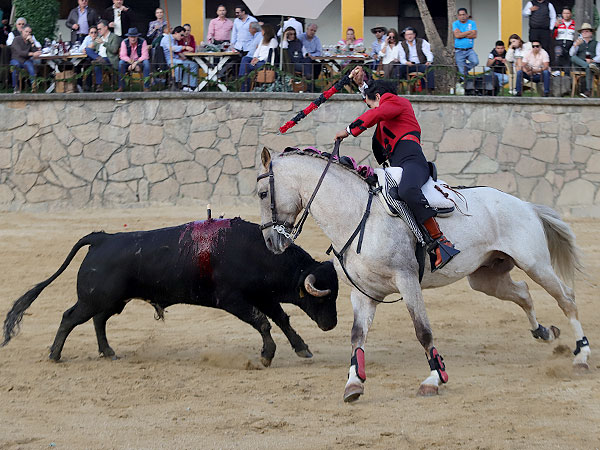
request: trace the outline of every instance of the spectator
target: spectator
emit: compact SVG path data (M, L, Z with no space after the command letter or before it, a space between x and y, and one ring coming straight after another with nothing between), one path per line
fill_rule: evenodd
M15 38L20 35L22 31L26 24L26 19L23 17L21 17L16 20L15 29L9 33L6 43L7 46L11 46L12 43ZM34 44L37 49L41 49L42 46L37 40L33 34L30 34L29 38Z
M346 31L346 39L339 40L337 45L341 47L343 51L354 52L354 51L359 52L364 51L363 39L356 39L355 35L355 31L352 27L348 27Z
M248 54L241 58L240 66L237 74L241 77L242 75L242 69L246 64L250 64L253 58L254 53L262 41L263 40L263 36L261 32L261 27L258 22L252 22L249 26L249 30L253 38L249 47L248 48Z
M227 11L225 6L221 4L217 9L217 17L213 19L209 22L207 41L213 44L218 45L231 41L231 36L234 23L232 21L226 18Z
M503 41L500 40L496 42L495 47L488 56L487 67L491 68L496 78L498 79L499 85L501 87L506 84L509 80L507 73L506 58L507 52Z
M196 44L194 36L191 33L191 25L189 24L184 24L183 27L185 31L184 34L183 38L179 41L178 40L178 45L189 47L193 48L193 51L196 51Z
M421 38L417 38L417 31L412 27L406 27L403 31L402 35L405 40L398 45L398 52L400 64L400 78L408 79L408 74L412 72L420 72L426 74L426 88L428 92L433 92L435 88L435 84L434 80L435 76L434 71L429 68L433 62L434 57L431 51L430 44L425 40Z
M573 44L575 36L575 22L572 18L572 10L568 7L563 7L560 17L557 19L554 30L554 37L556 45L555 50L555 54L557 57L557 68L562 69L568 76L570 73L570 67L571 63L570 58L569 51ZM555 72L554 75L558 75Z
M370 30L375 35L376 39L371 46L371 52L370 56L374 60L371 66L371 70L376 70L380 62L379 52L381 49L385 41L385 36L387 32L387 28L379 24Z
M254 70L261 67L266 63L269 56L273 57L273 52L278 46L277 38L275 40L275 32L273 27L267 23L262 26L262 41L255 51L252 60L248 63L244 64L240 69L240 76L245 76ZM242 91L248 91L250 86L250 81L248 77L242 84Z
M96 92L102 92L102 68L106 66L118 69L119 57L118 55L120 42L118 37L109 31L107 20L101 20L97 26L99 35L93 43L92 47L86 48L86 53L91 60L95 67Z
M96 25L90 25L88 34L81 43L80 50L87 52L86 48L93 48L95 39L98 37L98 31ZM73 69L78 74L86 70L90 65L92 61L89 56ZM91 91L92 74L85 76L84 80L80 78L78 81L78 84L83 87L84 90Z
M298 38L302 43L307 53L305 56L313 57L322 56L322 47L320 39L316 35L318 28L317 24L311 23L306 28L306 32L299 35L298 34Z
M156 20L149 22L148 30L147 35L147 40L149 44L152 44L157 38L161 37L163 32L163 27L167 26L167 22L164 18L164 12L162 8L156 8L155 13Z
M119 74L120 72L118 92L122 92L124 87L123 75L127 72L138 72L142 71L144 78L144 92L148 92L149 88L150 64L148 47L147 42L143 39L138 39L141 35L136 28L129 28L126 38L121 44L120 49Z
M527 2L522 12L523 17L529 17L529 41L537 40L541 43L542 47L548 54L552 53L552 34L556 20L556 12L553 5L547 0L533 0Z
M253 37L249 30L249 24L253 22L257 22L257 19L247 14L247 10L245 6L241 5L236 7L235 10L236 19L234 20L231 39L231 43L235 49L239 52L242 57L247 55Z
M516 96L522 96L522 88L523 78L537 83L543 80L544 88L544 97L548 97L550 92L550 75L549 56L547 52L541 48L541 41L533 39L531 43L533 49L523 57L521 69L517 71L516 90Z
M124 36L125 31L132 27L133 27L134 17L133 12L130 8L123 5L123 0L113 0L113 5L105 9L104 14L102 18L108 21L108 25L111 32L115 34L121 41Z
M600 63L600 44L593 36L595 31L589 23L584 23L579 30L581 36L574 43L570 50L571 60L574 66L585 69L586 75L586 91L580 95L584 97L590 97L592 88L593 76L600 73L600 68L596 65Z
M312 78L312 74L311 59L304 56L308 53L299 39L297 39L295 27L290 26L285 31L282 42L282 48L286 50L291 68L290 73L301 72L306 77Z
M301 41L306 52L304 56L307 58L311 58L322 56L322 45L320 39L315 35L319 27L314 23L309 23L306 28L306 32L299 35L298 38ZM321 70L321 64L314 63L310 66L312 66L312 77L317 78Z
M160 44L163 49L167 64L176 66L175 71L175 82L182 86L182 91L190 91L194 90L197 84L197 76L198 68L197 64L190 60L185 59L184 52L191 52L195 50L190 47L177 45L177 41L183 39L185 29L181 26L174 27L173 34L165 34L162 39ZM184 76L183 69L187 72ZM171 58L171 52L173 56Z
M459 8L457 12L458 19L452 24L454 39L455 55L455 59L459 72L464 75L479 64L479 59L473 48L475 39L477 38L477 29L475 21L470 19L466 8Z
M394 63L399 62L399 38L398 33L394 28L390 28L387 33L384 43L379 53L384 70L384 78L391 78L392 76L397 77L397 74L392 72L394 72Z
M89 26L97 24L99 17L95 10L88 7L88 0L78 0L78 7L71 10L65 23L67 27L71 29L71 42L82 42L89 32Z
M510 72L510 76L509 85L511 89L510 92L514 96L516 93L516 75L519 70L521 70L522 64L522 60L525 54L531 51L531 42L524 43L518 34L512 34L509 38L509 48L506 55L507 67Z
M84 38L81 44L81 48L86 49L84 48L89 48L93 47L94 42L98 35L97 25L90 25L88 35Z
M300 36L304 32L302 23L301 23L293 17L288 17L288 19L283 23L283 27L278 30L277 36L280 37L282 36L282 29L287 31L288 28L291 27L296 31L296 37Z
M20 35L14 38L10 46L11 52L11 56L10 65L15 67L12 73L12 81L14 93L20 93L20 89L18 86L18 81L19 69L26 69L32 80L35 76L35 70L32 58L40 57L41 53L35 46L32 37L32 30L30 26L25 24L20 31ZM32 91L36 91L36 86L35 82L32 82Z

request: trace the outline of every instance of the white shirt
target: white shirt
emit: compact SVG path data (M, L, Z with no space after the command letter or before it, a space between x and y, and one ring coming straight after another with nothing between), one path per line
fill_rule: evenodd
M11 31L8 36L7 38L6 45L9 46L11 45L14 40L15 36L13 32ZM32 34L31 36L33 41L36 47L40 49L42 48L42 46Z
M253 56L253 57L258 59L260 61L266 61L269 55L269 50L274 49L278 47L278 41L273 37L267 46L261 40L261 44L257 48Z
M400 46L396 45L392 48L384 44L381 51L380 50L379 55L382 59L382 64L389 64L395 61L395 60L399 60L399 50ZM384 48L387 51L383 52Z
M121 17L121 10L113 6L114 16L114 21L113 19L114 25L114 33L118 36L123 36L122 30Z
M398 52L400 63L405 65L409 61L418 64L420 64L419 58L417 53L416 42L414 40L412 46L407 40L406 43L409 50L409 54L408 59L405 53L403 46L399 44L395 47L399 48ZM422 40L422 50L426 58L426 62L433 63L433 56L430 45L426 40Z
M99 56L107 58L107 51L105 45L105 43L108 39L110 35L110 32L108 32L105 37L101 37L103 41L103 42L98 48L98 52Z
M550 22L549 29L552 30L554 29L556 20L556 11L552 3L548 2ZM532 12L530 7L534 6L532 2L531 1L527 2L527 3L522 11L522 15L525 17L529 17Z
M282 35L282 30L286 30L289 27L293 27L296 31L296 36L299 37L303 32L303 27L301 23L294 18L292 17L288 20L284 21L283 26L277 33L277 37Z

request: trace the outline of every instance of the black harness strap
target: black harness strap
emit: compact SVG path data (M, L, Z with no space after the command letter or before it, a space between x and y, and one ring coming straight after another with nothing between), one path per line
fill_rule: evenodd
M362 218L357 227L339 253L331 245L326 252L327 256L332 252L338 260L343 271L346 276L351 283L357 290L370 299L378 303L395 303L401 301L402 297L396 300L388 301L377 299L368 294L355 283L348 272L344 264L344 255L347 250L356 237L360 233L357 249L357 255L361 252L362 241L364 236L364 232L367 220L369 216L373 197L382 188L370 189L369 190L369 198L367 204L367 206Z

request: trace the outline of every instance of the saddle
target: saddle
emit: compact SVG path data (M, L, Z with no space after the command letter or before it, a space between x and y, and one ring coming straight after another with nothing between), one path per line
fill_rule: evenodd
M380 189L377 196L385 208L389 215L402 218L407 224L419 242L424 246L425 240L421 228L417 223L412 213L405 202L398 197L397 190L399 184L402 177L403 169L400 167L388 167L383 169L379 168L374 169L374 174L377 179L377 184ZM432 209L436 211L438 217L445 217L449 216L454 212L458 197L448 184L441 180L437 180L437 171L434 163L429 162L430 170L430 177L423 187L421 188Z
M430 176L428 180L421 188L432 209L436 211L438 217L448 217L454 212L456 203L459 199L454 190L450 188L448 184L441 180L438 181L435 164L429 161L430 169ZM397 215L395 209L396 203L401 201L397 194L397 188L402 177L403 169L400 167L388 167L383 169L378 168L374 169L378 184L382 188L379 197L389 214L393 216Z

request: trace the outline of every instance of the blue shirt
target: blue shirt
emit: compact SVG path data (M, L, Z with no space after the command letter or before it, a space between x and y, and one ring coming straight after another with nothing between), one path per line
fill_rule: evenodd
M453 31L457 29L461 32L465 32L471 30L477 30L476 23L472 20L469 19L467 22L463 23L458 20L454 22L452 27ZM474 39L466 38L455 39L454 44L454 48L467 49L473 48L474 44Z
M303 33L298 36L298 38L302 43L307 53L311 56L322 56L322 46L320 40L316 35L310 41L307 37L306 33Z
M173 59L178 60L175 55L183 50L183 46L177 45L176 41L171 34L167 35L163 35L160 44L164 51L165 59L168 64L172 64L171 57L171 53L170 49L172 49L172 52L175 58Z
M382 46L385 41L385 40L383 37L380 41L376 39L372 44L372 49L371 56L375 58L379 56L378 55L381 50Z
M262 33L259 31L260 32L256 32L248 48L248 56L253 56L257 48L260 44L263 38Z
M78 16L78 22L79 28L77 31L78 34L86 34L86 36L89 32L89 26L87 16L88 11L88 7L85 8L83 13L79 7L77 9L79 15Z
M239 51L248 51L252 42L254 38L249 30L249 24L252 22L257 22L257 19L249 15L247 15L245 22L238 18L234 20L231 38L231 44Z

